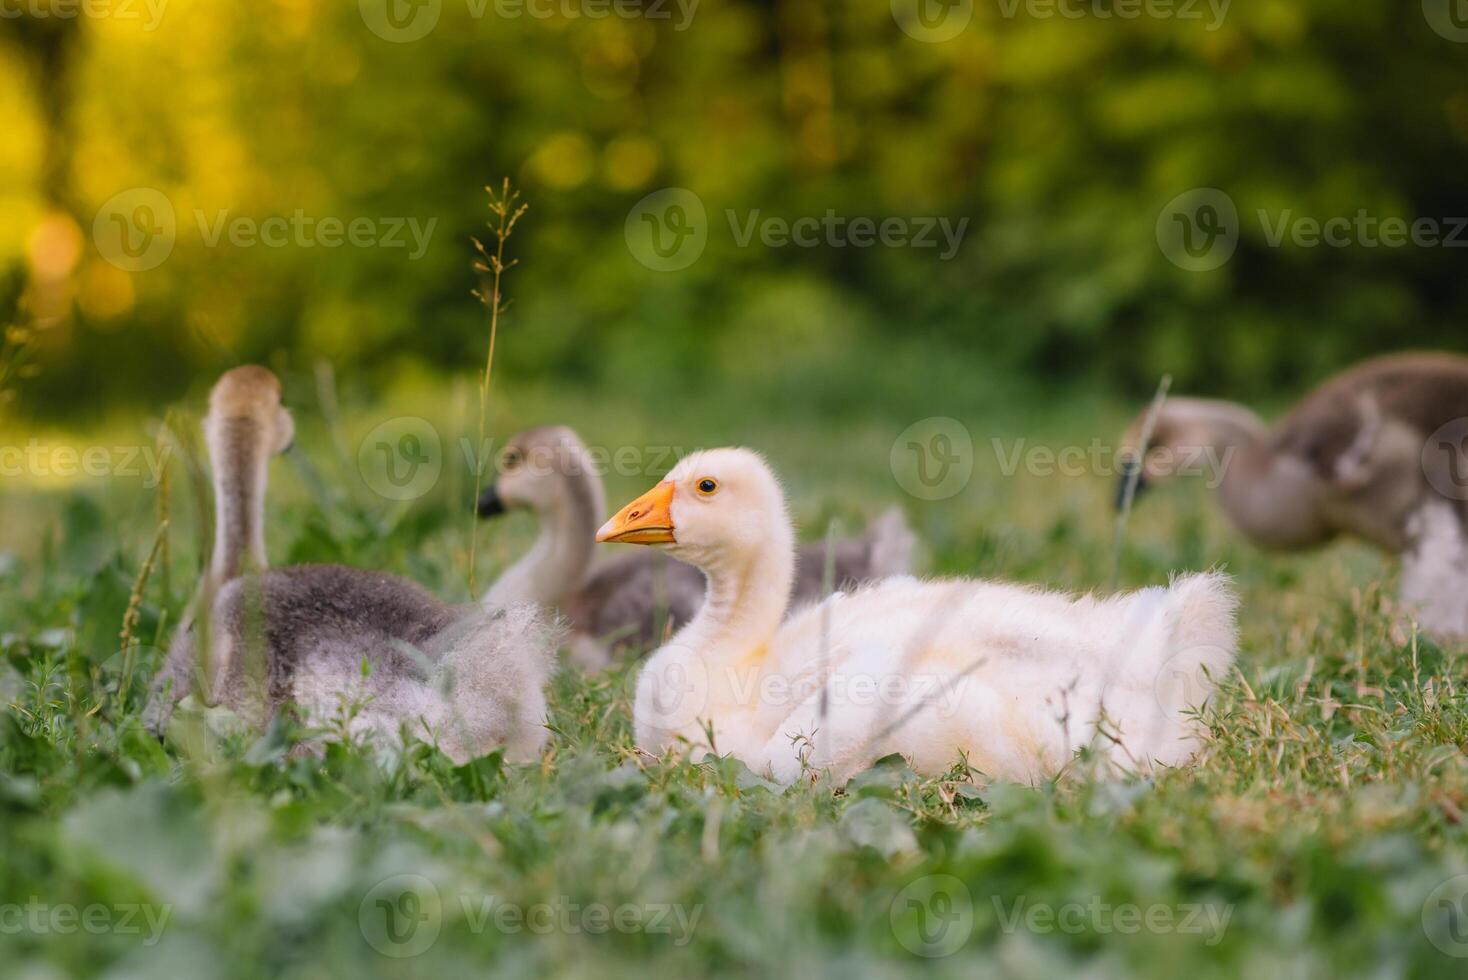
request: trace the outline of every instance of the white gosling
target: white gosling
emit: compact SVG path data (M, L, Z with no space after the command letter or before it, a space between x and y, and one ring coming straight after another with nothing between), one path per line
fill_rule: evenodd
M654 545L705 571L709 596L697 616L648 660L638 680L634 709L636 744L652 754L680 745L731 755L782 782L825 771L840 783L886 754L901 753L922 773L943 773L964 754L970 766L992 777L1033 784L1059 772L1081 747L1093 746L1115 770L1139 772L1188 763L1204 737L1196 713L1235 658L1235 598L1222 574L1181 576L1172 585L1106 599L1078 598L987 581L892 579L786 616L795 540L781 487L762 457L746 449L717 449L686 457L661 483L608 520L597 539Z
M631 647L646 653L695 615L704 598L705 581L700 571L655 552L634 550L593 564L596 531L605 517L605 498L595 458L576 433L565 426L548 426L525 431L508 439L500 455L498 477L480 496L476 510L484 518L515 510L532 510L540 523L540 533L531 549L501 575L481 600L487 609L504 608L517 602L534 601L559 610L571 622L571 655L587 670L608 665L615 652ZM863 537L838 539L831 544L831 587L848 588L873 580L910 572L915 539L900 510L892 508L874 522ZM827 545L818 541L798 550L793 595L796 603L821 599L829 589L825 580Z
M266 570L262 529L268 458L289 442L290 418L280 404L280 386L274 375L259 366L231 370L216 384L204 428L214 474L218 531L214 557L195 606L201 622L184 621L153 684L144 724L161 737L177 702L193 691L207 704L225 706L258 729L287 709L312 729L344 732L353 738L370 734L386 749L395 746L404 728L440 746L458 765L503 746L513 762L538 757L547 737L544 690L561 630L532 603L518 603L497 611L448 606L411 581L380 572L333 565L302 565Z

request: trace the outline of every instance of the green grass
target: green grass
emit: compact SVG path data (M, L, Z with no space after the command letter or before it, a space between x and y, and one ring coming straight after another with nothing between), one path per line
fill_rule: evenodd
M1468 804L1463 656L1411 637L1391 614L1392 566L1349 543L1312 556L1265 556L1230 534L1200 487L1168 487L1138 504L1120 566L1125 587L1163 582L1171 570L1221 565L1235 575L1243 596L1243 654L1210 719L1214 737L1195 768L1145 780L1094 779L1083 759L1057 782L1030 790L955 772L932 780L888 762L845 788L771 786L730 761L651 761L632 750L628 693L635 666L590 678L568 670L554 683L551 744L539 766L507 766L492 757L459 769L424 745L386 766L362 748L334 747L318 760L286 756L281 737L231 734L214 718L185 713L164 747L139 730L140 694L192 588L198 538L186 476L174 471L170 565L153 573L142 597L131 677L117 640L133 581L155 535L153 494L118 479L53 491L7 489L0 581L1 702L13 702L0 718L0 974L30 976L558 976L655 975L1252 976L1461 976L1467 964L1432 945L1456 920L1433 889L1468 870L1462 819ZM1129 406L1075 392L1048 404L968 379L956 364L930 390L872 390L837 426L812 373L704 397L694 387L644 401L527 385L500 389L493 431L556 419L576 422L593 444L685 447L736 441L765 448L786 477L805 535L818 538L833 518L849 527L900 500L928 547L927 568L1104 591L1111 573L1110 484L1103 476L1002 475L989 440L1021 438L1058 448L1118 432ZM473 390L406 384L372 408L348 398L334 451L307 378L286 378L301 430L301 450L274 465L269 546L275 561L339 560L408 573L449 598L465 595L467 472L451 455L438 484L423 498L398 504L372 496L353 462L360 437L389 415L425 415L445 433L467 430ZM924 415L958 415L974 433L974 480L955 499L931 504L902 495L887 466L896 433ZM524 547L534 527L519 518L481 531L481 582ZM645 488L654 475L623 473L607 480L613 506ZM95 933L63 916L40 927L15 917L94 907ZM553 914L517 929L509 911L546 904ZM402 945L383 937L390 912Z

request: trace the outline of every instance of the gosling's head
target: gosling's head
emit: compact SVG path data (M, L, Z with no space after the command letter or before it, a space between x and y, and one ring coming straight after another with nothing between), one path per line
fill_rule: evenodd
M1176 397L1165 400L1154 414L1151 407L1141 410L1126 430L1122 438L1116 502L1118 509L1124 504L1128 482L1135 476L1137 494L1150 487L1190 473L1197 476L1200 454L1217 446L1219 428L1243 431L1258 431L1262 425L1252 411L1231 402L1198 398ZM1146 430L1151 416L1152 429L1144 444L1142 437Z
M498 456L498 473L494 482L483 491L477 503L477 513L482 517L496 516L513 509L531 509L544 514L568 509L587 515L590 520L600 520L605 508L601 482L588 449L575 432L566 426L546 426L525 431L510 438Z
M269 370L255 365L245 365L226 372L213 387L210 397L209 421L215 424L235 423L244 419L257 427L266 448L272 454L283 452L291 446L294 438L294 423L289 411L282 405L282 390L278 378Z
M791 549L792 532L780 484L768 464L757 453L740 447L703 451L686 457L656 486L626 506L603 525L597 535L598 542L622 542L655 545L688 562L702 566L744 563L766 548Z

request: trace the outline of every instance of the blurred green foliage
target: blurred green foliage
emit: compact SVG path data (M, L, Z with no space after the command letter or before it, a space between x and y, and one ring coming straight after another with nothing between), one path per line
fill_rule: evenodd
M1468 294L1461 252L1451 248L1271 247L1255 214L1445 218L1468 214L1468 47L1436 34L1418 7L1381 0L1258 0L1184 18L1118 18L1108 0L1084 5L1085 17L1034 16L1047 8L982 0L956 39L926 44L902 32L888 3L721 0L666 17L502 16L495 7L444 0L437 28L416 43L391 43L366 28L361 5L330 0L170 0L157 22L24 16L0 21L0 116L8 133L0 157L0 263L23 269L25 302L49 325L27 403L53 414L171 394L239 359L398 371L407 361L466 371L483 355L484 316L471 298L470 237L484 225L483 185L510 174L533 207L515 241L505 370L572 383L676 387L765 372L771 360L819 362L837 347L930 340L1001 368L1066 379L1088 375L1142 394L1165 369L1189 389L1253 394L1303 382L1382 348L1457 345ZM957 257L944 263L934 249L738 247L725 215L967 218L972 223ZM429 248L414 262L403 248L206 246L195 214L437 220ZM644 269L623 241L627 211L646 194L670 185L692 189L709 209L709 247L692 267L673 273ZM178 244L160 268L128 274L105 263L91 238L94 216L114 194L133 187L158 188L179 212ZM1220 270L1188 273L1165 259L1153 229L1166 202L1197 186L1225 189L1242 217L1238 254Z

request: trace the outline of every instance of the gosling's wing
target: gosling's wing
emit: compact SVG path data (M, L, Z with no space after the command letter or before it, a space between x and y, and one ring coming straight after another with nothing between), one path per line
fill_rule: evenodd
M639 550L602 562L593 568L582 588L568 601L568 611L577 629L611 646L637 645L646 650L655 648L669 630L675 630L692 618L703 601L705 586L704 575L691 566L673 560L657 551Z
M832 591L850 591L864 584L892 576L910 574L916 539L900 509L893 506L876 520L861 537L839 539L829 545L824 540L803 545L797 552L796 576L792 599L795 604L802 605L825 598L825 569L829 558L832 568L831 583Z
M1468 418L1468 358L1448 354L1414 353L1372 359L1330 379L1305 397L1276 427L1273 439L1276 450L1306 460L1322 480L1346 489L1369 482L1374 475L1361 472L1360 467L1378 455L1374 450L1383 433L1403 426L1424 439L1452 420Z

